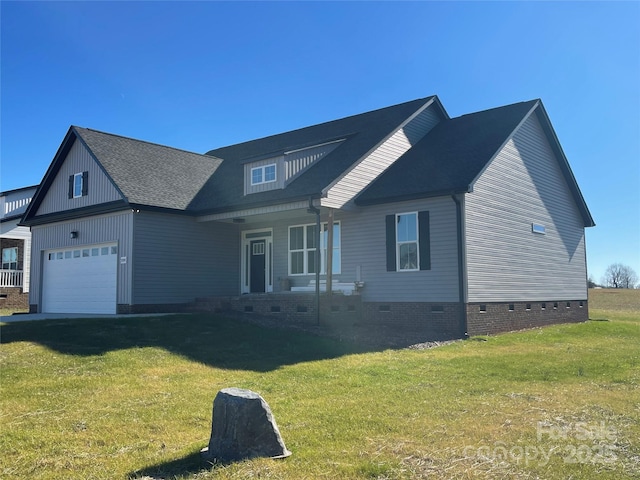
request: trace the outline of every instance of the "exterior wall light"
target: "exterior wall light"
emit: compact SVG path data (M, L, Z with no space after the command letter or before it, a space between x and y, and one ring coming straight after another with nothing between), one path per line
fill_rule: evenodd
M70 234L70 238L73 239L79 238L78 237L78 231L71 231Z

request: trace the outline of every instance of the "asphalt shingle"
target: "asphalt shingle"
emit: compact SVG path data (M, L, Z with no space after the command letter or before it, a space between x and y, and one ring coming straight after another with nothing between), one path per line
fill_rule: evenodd
M361 194L356 199L356 204L364 205L446 194L466 192L470 185L537 102L532 100L470 114L442 121L392 165Z
M261 204L286 201L291 199L320 194L323 189L397 128L410 116L434 97L428 97L284 133L212 150L206 154L223 159L223 163L202 189L190 206L191 211L211 211L240 208L255 204ZM286 151L342 138L346 139L340 146L311 166L283 189L275 190L244 196L243 181L244 163L254 158L279 155Z
M186 210L194 198L219 167L222 161L210 155L203 155L133 139L79 127L72 127L89 149L126 198L130 204L152 206L180 210Z

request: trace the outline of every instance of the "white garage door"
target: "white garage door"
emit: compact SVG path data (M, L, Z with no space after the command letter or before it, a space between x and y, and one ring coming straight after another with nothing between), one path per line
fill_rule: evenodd
M45 253L43 271L43 302L42 311L46 313L97 313L116 314L116 306L117 246L112 244L87 246L79 248L50 250Z

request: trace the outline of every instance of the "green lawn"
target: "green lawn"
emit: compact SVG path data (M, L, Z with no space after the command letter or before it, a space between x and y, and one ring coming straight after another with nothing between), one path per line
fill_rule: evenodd
M591 321L457 342L429 350L366 351L355 346L294 331L268 329L211 315L25 322L2 325L0 359L0 479L111 479L116 478L177 479L250 478L314 479L513 478L576 479L640 477L640 291L615 292L596 290L590 292ZM258 391L270 405L291 456L283 460L260 459L213 467L202 462L197 452L209 442L212 401L218 390L232 386Z

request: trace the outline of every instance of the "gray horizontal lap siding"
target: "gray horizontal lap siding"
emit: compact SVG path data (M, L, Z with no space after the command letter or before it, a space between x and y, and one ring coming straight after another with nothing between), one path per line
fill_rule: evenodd
M37 211L38 215L64 211L118 200L122 197L81 142L76 139L65 160ZM68 199L69 183L69 176L88 171L88 189L87 196Z
M132 212L128 212L104 215L32 227L31 289L29 304L40 304L42 288L42 271L43 255L46 250L58 248L81 247L95 244L114 243L118 244L118 257L131 258L132 218ZM128 304L130 300L130 290L131 284L130 267L128 263L118 265L117 294L117 304ZM70 239L70 231L77 231L79 236L75 239Z
M362 208L354 211L334 211L334 221L341 223L341 273L333 275L333 282L350 283L356 281L359 267L365 286L362 291L363 301L396 302L458 302L457 257L455 203L449 198L439 198ZM429 210L430 224L431 269L417 272L386 272L386 260L385 216L389 214L422 211ZM315 224L315 215L301 213L297 218L256 223L246 226L243 230L273 229L274 260L273 269L274 291L280 291L280 279L288 279L292 287L308 286L310 281L315 279L315 274L299 275L289 275L288 268L289 257L288 238L290 226ZM327 213L323 213L320 218L323 223L328 221ZM321 275L321 280L325 280L327 276Z
M368 207L360 209L357 213L345 213L343 217L343 277L355 280L357 266L361 271L361 279L365 284L362 293L363 301L390 302L458 302L457 247L456 213L454 201L448 197L437 198ZM428 211L430 227L431 269L412 272L387 272L386 267L386 250L385 219L386 215L419 211Z
M398 130L380 145L364 159L356 165L332 186L328 189L327 196L321 203L325 206L339 208L346 204L350 201L411 147L427 134L441 119L434 105L430 105L411 120L402 128Z
M133 274L134 288L132 305L140 305L175 304L192 302L195 298L218 295L234 295L238 293L239 277L239 237L236 225L214 222L198 222L192 217L157 213L139 212L134 215L135 234L134 239Z
M569 299L587 299L584 231L582 219L563 177L560 169L535 115L531 115L476 182L473 193L466 195L466 246L469 302ZM531 223L544 225L546 234L532 233Z
M293 275L289 275L289 227L294 226L315 224L315 215L301 213L299 217L291 218L285 220L269 221L254 223L244 229L246 231L255 231L272 229L273 249L273 270L274 292L281 291L281 286L280 281L287 278L291 287L297 287L308 286L310 281L315 279L315 274ZM342 275L333 275L334 281L341 281ZM326 215L321 215L321 220L323 224L327 221ZM334 221L340 221L341 217L336 213ZM326 279L325 275L321 275L321 280ZM354 282L355 278L349 280Z

